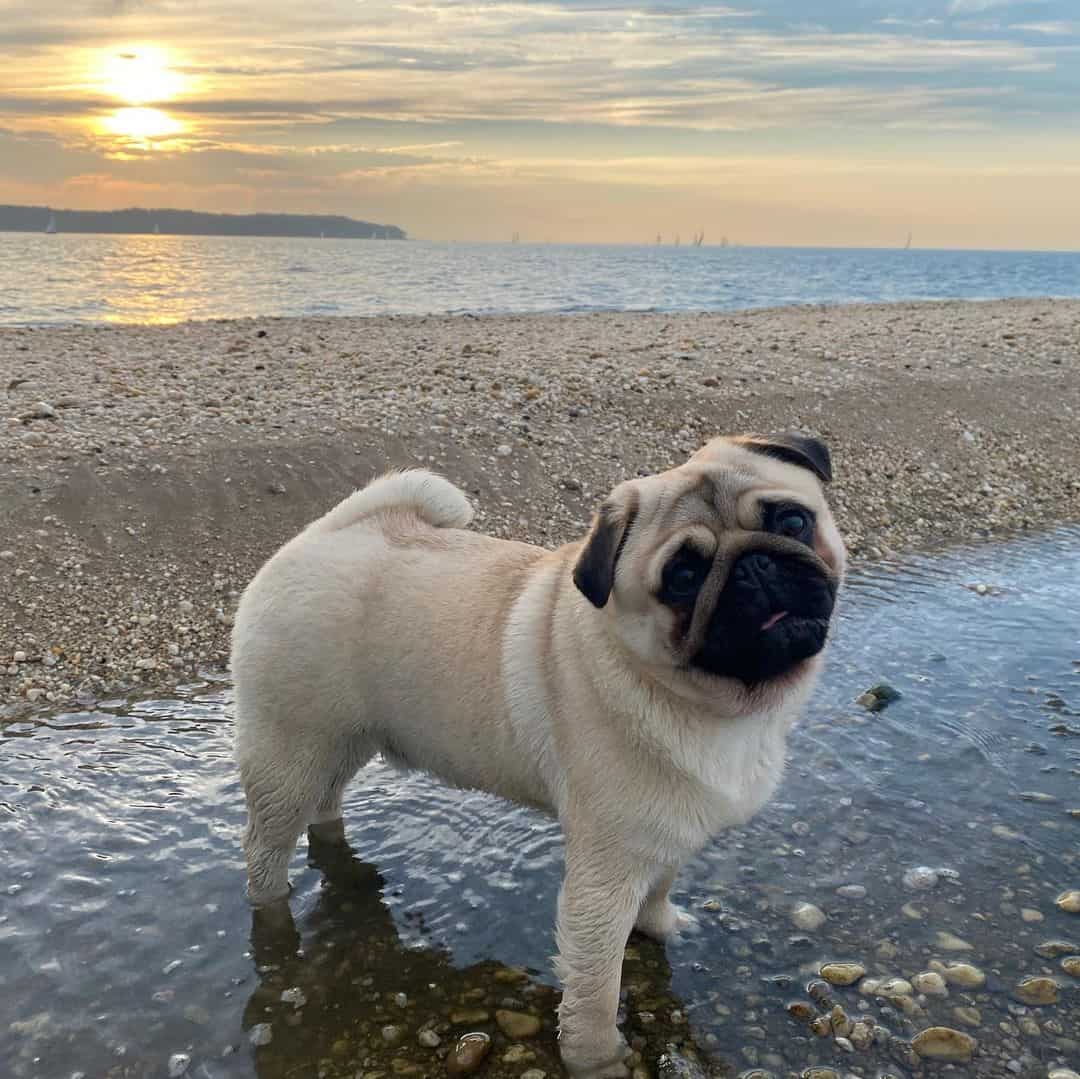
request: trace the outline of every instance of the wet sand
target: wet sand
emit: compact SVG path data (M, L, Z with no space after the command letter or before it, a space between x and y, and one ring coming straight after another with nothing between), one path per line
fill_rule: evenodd
M225 665L234 601L262 560L311 518L386 466L420 464L438 468L469 491L478 507L477 528L551 545L579 536L603 493L626 476L670 467L718 432L799 428L826 438L834 453L833 502L856 560L1027 530L1080 516L1080 300L792 308L731 314L245 320L150 327L9 328L0 330L0 380L7 408L0 439L0 717L34 702L95 698L133 686L164 686Z

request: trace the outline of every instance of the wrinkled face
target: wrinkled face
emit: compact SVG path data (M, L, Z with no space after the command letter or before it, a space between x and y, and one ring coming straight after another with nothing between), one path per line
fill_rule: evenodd
M616 633L645 666L672 669L697 693L725 685L760 697L763 690L790 687L812 673L824 645L845 563L844 549L822 491L822 480L830 477L828 453L820 443L798 436L778 436L779 442L755 438L713 440L680 468L620 485L604 505L579 561L574 577L583 593L610 616ZM598 582L589 573L607 563L611 576Z

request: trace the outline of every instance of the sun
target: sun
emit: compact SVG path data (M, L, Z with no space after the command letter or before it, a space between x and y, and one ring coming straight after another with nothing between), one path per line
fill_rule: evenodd
M157 138L163 138L178 134L184 130L184 125L172 117L158 109L145 107L131 107L117 110L106 118L103 124L104 130L111 134L142 142Z
M105 93L132 106L170 101L183 91L186 81L184 76L172 69L166 51L154 46L137 46L110 52L105 59L102 82Z

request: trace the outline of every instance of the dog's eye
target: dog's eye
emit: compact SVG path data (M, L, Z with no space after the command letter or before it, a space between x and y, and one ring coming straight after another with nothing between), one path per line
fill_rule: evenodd
M784 536L797 537L806 530L808 523L806 515L800 511L791 510L784 513L777 523L777 531Z
M805 508L794 505L777 505L770 508L766 516L766 529L778 535L809 543L813 533L815 522L813 513Z
M708 573L710 562L692 548L684 547L668 562L664 570L660 598L662 602L684 602L694 597Z

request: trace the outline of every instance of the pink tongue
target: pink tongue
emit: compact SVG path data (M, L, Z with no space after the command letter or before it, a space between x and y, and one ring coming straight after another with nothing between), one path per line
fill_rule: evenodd
M773 615L765 622L761 625L761 632L767 631L788 615L787 610L778 612Z

